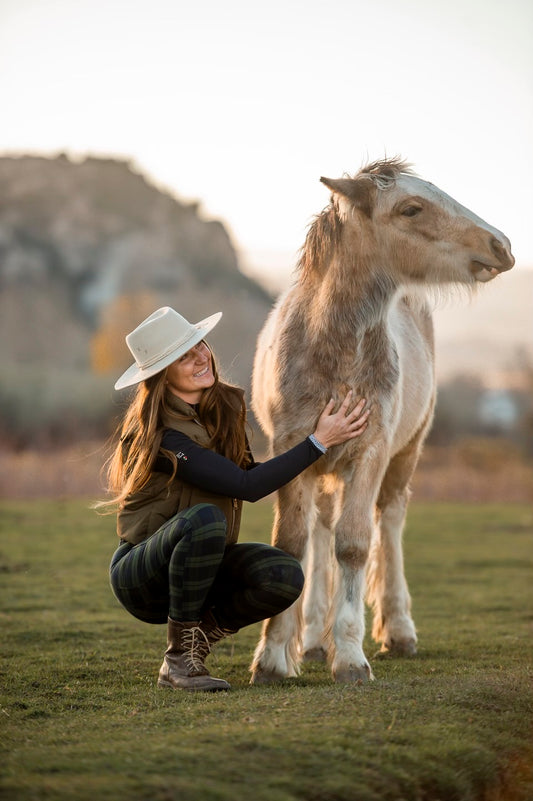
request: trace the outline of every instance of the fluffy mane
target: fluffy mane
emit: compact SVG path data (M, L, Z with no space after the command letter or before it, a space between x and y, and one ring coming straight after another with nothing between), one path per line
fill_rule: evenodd
M301 249L297 269L303 278L322 273L323 265L329 261L333 252L339 243L342 229L342 223L334 204L330 202L324 210L315 216L309 227L305 242ZM378 189L384 190L391 187L399 176L403 174L415 175L410 163L400 157L396 156L367 163L353 176L346 176L352 180L365 180L371 179Z
M342 229L342 222L334 205L330 203L322 212L315 216L309 227L305 242L300 251L300 257L296 268L304 278L322 272L322 266L328 262L339 243Z
M388 159L377 160L367 164L361 168L357 174L353 176L354 180L364 177L370 177L380 189L387 189L401 174L415 175L411 164L400 157L396 156Z

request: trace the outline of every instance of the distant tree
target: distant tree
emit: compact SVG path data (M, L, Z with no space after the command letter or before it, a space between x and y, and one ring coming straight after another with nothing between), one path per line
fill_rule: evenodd
M149 292L141 292L129 295L121 295L107 305L100 313L100 323L90 342L90 359L92 371L97 374L103 374L124 369L132 362L131 355L125 342L125 336L143 319L155 310L157 302L153 295Z

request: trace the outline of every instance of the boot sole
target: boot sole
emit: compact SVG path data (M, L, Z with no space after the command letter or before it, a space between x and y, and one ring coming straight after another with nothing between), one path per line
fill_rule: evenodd
M216 686L192 687L177 687L170 682L163 681L159 680L157 686L164 689L166 688L176 690L183 690L187 692L216 692L227 691L231 690L231 686L227 683Z

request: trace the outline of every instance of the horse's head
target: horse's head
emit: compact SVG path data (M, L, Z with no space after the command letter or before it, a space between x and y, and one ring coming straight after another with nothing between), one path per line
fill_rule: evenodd
M392 271L391 276L400 281L405 280L420 283L460 283L464 284L489 281L502 272L510 269L514 263L510 242L504 234L491 226L436 187L413 174L406 163L396 158L370 164L353 178L320 179L333 193L332 204L342 229L338 233L338 239L349 252L351 239L355 250L363 248L366 257L383 269Z

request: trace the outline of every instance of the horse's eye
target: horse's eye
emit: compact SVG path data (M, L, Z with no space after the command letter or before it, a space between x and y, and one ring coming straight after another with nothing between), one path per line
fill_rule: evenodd
M419 206L410 205L401 211L402 216L411 217L413 217L417 215L417 214L421 212L421 207Z

